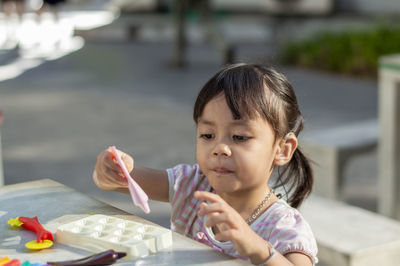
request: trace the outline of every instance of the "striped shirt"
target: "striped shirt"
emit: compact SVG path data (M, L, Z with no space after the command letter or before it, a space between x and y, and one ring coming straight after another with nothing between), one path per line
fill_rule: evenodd
M211 186L197 164L192 165L181 164L167 170L169 182L169 200L172 206L171 225L171 230L175 231L212 247L222 252L241 259L248 260L240 255L235 249L231 241L223 242L217 241L214 237L212 231L205 227L203 219L197 215L201 201L196 200L193 196L194 192L198 190L203 191L212 191ZM318 262L316 241L309 225L298 211L287 204L284 200L280 199L274 203L253 222L250 226L257 234L267 241L279 252L283 255L293 252L297 252L302 253L310 257L314 264Z

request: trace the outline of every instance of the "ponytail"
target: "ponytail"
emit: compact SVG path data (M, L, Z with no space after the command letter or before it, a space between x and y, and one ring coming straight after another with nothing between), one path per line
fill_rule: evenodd
M283 172L279 174L276 182L274 188L276 188L283 185L285 189L288 196L287 200L290 206L297 208L301 205L304 199L308 197L312 190L313 182L313 174L309 159L308 159L298 147L295 151L291 160L288 164L284 166ZM288 188L285 186L289 186Z

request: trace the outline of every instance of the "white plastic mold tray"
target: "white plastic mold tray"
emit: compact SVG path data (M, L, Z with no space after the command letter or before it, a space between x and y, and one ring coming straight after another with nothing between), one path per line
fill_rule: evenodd
M163 228L140 223L104 215L92 215L87 217L58 227L55 240L59 243L86 250L92 252L100 252L109 249L114 249L115 251L127 253L126 259L133 259L146 256L152 253L155 253L162 249L172 246L172 234L170 230Z

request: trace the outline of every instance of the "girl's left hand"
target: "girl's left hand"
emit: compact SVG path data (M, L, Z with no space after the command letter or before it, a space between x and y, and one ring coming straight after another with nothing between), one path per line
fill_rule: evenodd
M196 191L194 195L196 199L202 200L210 202L208 205L206 202L201 203L198 213L199 217L208 216L205 226L210 227L216 226L219 232L214 235L217 241L231 241L240 255L251 259L251 261L261 261L265 260L269 252L268 243L254 232L237 211L234 209L219 196L216 194L204 191Z

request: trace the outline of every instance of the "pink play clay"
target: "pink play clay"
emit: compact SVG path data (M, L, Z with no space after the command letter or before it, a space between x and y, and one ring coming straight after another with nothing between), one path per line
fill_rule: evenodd
M148 197L146 193L143 190L134 180L130 175L124 164L122 160L118 154L115 146L111 146L110 149L111 152L114 156L119 166L121 167L122 171L128 182L128 186L130 193L130 194L135 205L140 207L145 213L150 213L150 209L148 203Z

